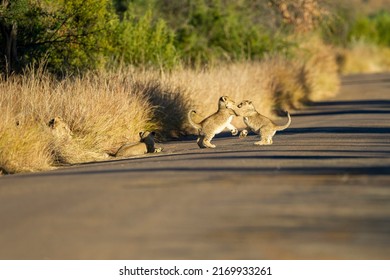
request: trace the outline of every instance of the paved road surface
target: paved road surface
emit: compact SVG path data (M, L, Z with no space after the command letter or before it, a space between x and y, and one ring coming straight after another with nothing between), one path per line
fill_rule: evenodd
M165 152L159 155L118 161L90 164L41 173L0 177L0 259L390 259L390 74L344 77L340 95L333 101L321 103L292 115L293 123L289 129L276 135L272 146L254 147L255 135L243 140L226 135L215 139L216 150L199 150L193 139L163 144Z

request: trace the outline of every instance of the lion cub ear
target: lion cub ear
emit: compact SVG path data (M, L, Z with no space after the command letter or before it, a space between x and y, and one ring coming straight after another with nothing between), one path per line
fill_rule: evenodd
M227 100L227 97L226 96L222 96L220 99L224 102L228 101Z
M142 139L145 132L144 131L140 131L142 132L139 132L139 136L141 140Z
M52 119L48 122L48 125L49 127L53 127L55 123L55 119L54 118Z

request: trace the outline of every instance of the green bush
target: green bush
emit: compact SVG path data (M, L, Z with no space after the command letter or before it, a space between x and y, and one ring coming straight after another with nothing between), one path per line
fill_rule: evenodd
M230 2L225 4L218 0L197 0L192 3L187 21L177 30L176 39L176 45L183 53L184 60L194 65L205 64L214 61L234 61L246 59L255 59L263 57L266 52L283 50L287 45L283 40L265 31L264 27L251 21L251 17L247 16L243 2Z
M221 61L259 60L267 53L288 51L291 47L285 34L278 37L277 28L270 28L272 13L265 3L248 0L237 1L229 0L192 0L188 1L172 0L70 0L36 1L20 0L7 4L0 4L0 58L0 62L3 72L21 71L28 65L44 62L49 70L56 73L75 73L98 69L107 66L116 67L120 64L165 69L171 69L184 63L194 66L202 66ZM7 39L12 31L16 38L12 42ZM13 47L12 55L6 49L11 43Z
M54 72L69 72L90 69L94 69L104 66L110 47L109 40L116 22L116 17L111 0L79 0L33 1L14 1L21 4L0 5L0 16L8 19L5 21L0 19L1 30L5 30L13 25L15 37L13 50L18 56L18 62L22 68L28 65L45 61L48 68ZM0 42L3 46L11 43L6 33L2 32L0 38ZM6 55L1 48L0 52L2 59ZM0 60L3 65L8 62Z
M362 39L368 42L374 43L380 45L386 46L390 46L390 12L386 11L382 11L371 16L364 16L358 17L352 26L348 37L349 41Z
M177 64L179 57L174 45L174 34L167 26L164 20L161 19L156 21L153 18L152 10L148 10L145 15L144 15L138 19L129 12L125 13L122 20L119 24L116 32L115 45L115 52L116 60L118 60L125 64L129 64L139 66L157 66L163 68L172 68Z

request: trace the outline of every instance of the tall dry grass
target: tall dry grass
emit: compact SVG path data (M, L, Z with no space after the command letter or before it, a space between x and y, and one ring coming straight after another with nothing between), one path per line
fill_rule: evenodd
M196 109L202 116L207 116L217 110L217 101L220 96L227 95L239 102L244 99L251 99L259 112L273 118L278 111L299 109L308 102L328 98L336 93L339 85L336 69L328 48L318 43L316 51L304 43L296 55L297 59L280 56L269 57L257 62L247 62L223 65L206 70L178 69L165 73L128 68L110 72L89 73L81 77L71 77L59 80L39 69L26 72L25 75L12 77L7 80L0 80L0 106L2 121L0 125L0 173L28 172L52 169L59 165L104 160L124 143L138 141L138 133L143 130L153 130L157 132L158 139L163 140L179 137L184 134L193 132L187 122L187 112L191 109ZM48 127L48 121L59 115L69 127L72 135L61 137ZM236 118L236 125L240 125L240 119Z
M139 131L154 126L151 121L152 113L152 107L145 98L126 81L125 77L115 76L90 74L82 78L68 79L59 81L47 74L36 75L33 71L23 76L14 77L8 80L0 82L0 109L2 113L2 124L0 128L0 165L4 172L10 173L41 170L48 169L55 164L64 164L98 160L107 158L107 153L126 142L136 140ZM55 116L60 116L69 126L73 134L72 139L66 142L54 135L47 126L48 121Z
M333 46L324 44L319 36L312 36L308 35L298 39L300 47L297 54L297 59L301 61L302 73L302 83L305 89L305 100L310 101L319 101L328 99L334 97L338 92L340 87L339 72L339 67L337 63L337 56L336 51Z

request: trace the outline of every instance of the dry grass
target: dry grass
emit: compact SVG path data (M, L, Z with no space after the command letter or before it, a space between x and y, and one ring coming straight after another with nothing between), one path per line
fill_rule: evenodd
M350 47L346 49L339 50L340 64L340 69L341 73L345 74L362 73L373 73L386 72L390 71L390 48L383 47L362 41L357 41L352 43Z
M328 99L335 96L338 93L340 85L336 52L333 47L325 44L320 40L318 36L305 36L297 40L300 46L297 55L298 59L301 63L301 80L305 94L304 101L319 101Z
M226 95L239 102L244 99L250 99L254 101L260 110L267 114L271 114L272 110L272 100L271 95L267 96L263 81L266 76L265 69L261 63L251 63L243 63L224 65L214 68L202 71L186 69L181 70L162 77L162 83L182 89L182 93L190 102L191 108L194 109L203 116L207 116L213 113L217 110L219 96ZM185 119L187 114L188 110L185 113Z
M125 142L136 140L139 132L154 125L151 121L152 107L139 92L133 91L127 81L117 77L101 75L88 75L82 79L67 79L63 81L56 81L49 75L37 76L32 72L22 77L17 77L0 83L0 108L2 112L2 125L0 129L0 165L5 172L12 173L47 169L55 163L64 164L98 160L107 158L107 153L116 148ZM73 134L72 139L67 141L54 135L47 126L48 121L56 116L60 116L69 126Z
M275 117L274 113L283 110L298 109L309 100L316 100L329 97L337 91L338 84L330 58L323 52L319 44L319 50L311 52L303 51L300 59L294 60L283 57L270 57L258 62L239 63L220 66L202 71L186 69L175 70L169 73L123 69L116 72L90 73L80 78L70 78L58 80L47 74L34 70L28 72L23 75L0 81L0 109L2 113L2 121L0 125L0 173L30 172L51 169L58 165L103 160L113 153L125 142L137 141L139 132L145 130L156 130L159 140L164 140L191 132L187 120L187 112L191 109L196 109L201 115L206 116L216 111L218 98L226 94L238 102L245 99L253 100L258 111L265 115ZM68 126L72 134L64 135L49 128L48 121L57 116L61 117ZM236 125L240 126L240 119L236 118Z
M6 123L3 123L0 129L0 173L30 172L51 169L53 163L50 154L50 142L51 142L49 134L45 133L45 128L36 124L27 124L23 127L15 126L14 122L10 122Z

